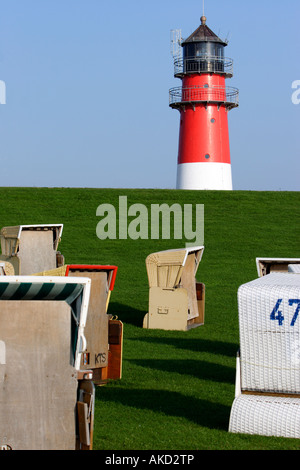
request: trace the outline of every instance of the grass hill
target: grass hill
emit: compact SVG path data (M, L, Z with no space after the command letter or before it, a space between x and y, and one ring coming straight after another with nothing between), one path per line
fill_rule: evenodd
M234 395L235 373L235 357L239 345L238 328L237 290L240 285L257 277L255 257L300 257L300 198L298 192L198 191L54 188L0 188L0 226L28 224L64 223L64 230L59 248L68 263L115 264L119 269L108 312L118 316L124 323L123 379L96 389L94 449L131 450L192 450L199 449L212 450L299 449L299 440L228 434L229 415ZM204 254L198 270L197 279L206 284L205 325L187 332L179 332L142 329L142 320L148 308L148 283L145 262L146 255L160 250L185 247L186 240L117 239L100 240L95 233L99 219L96 215L97 206L106 203L118 208L119 196L127 196L128 206L136 203L143 204L150 210L151 204L204 204Z

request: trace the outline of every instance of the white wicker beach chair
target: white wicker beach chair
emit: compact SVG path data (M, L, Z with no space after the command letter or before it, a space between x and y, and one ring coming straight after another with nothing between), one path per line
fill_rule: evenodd
M229 432L300 438L300 275L287 273L272 273L240 286L238 293L240 351L237 358L235 399L232 406L229 425Z

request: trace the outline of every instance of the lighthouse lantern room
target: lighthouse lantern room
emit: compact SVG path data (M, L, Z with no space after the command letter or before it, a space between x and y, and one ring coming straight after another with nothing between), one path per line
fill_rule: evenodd
M182 80L182 86L170 89L169 94L169 104L171 108L178 109L180 113L180 121L177 174L177 189L212 190L232 190L232 181L228 124L228 110L238 106L238 89L225 86L225 79L232 77L233 61L224 56L224 49L228 43L221 40L206 24L206 17L202 16L200 25L186 40L176 39L182 49L177 48L174 54L174 75Z

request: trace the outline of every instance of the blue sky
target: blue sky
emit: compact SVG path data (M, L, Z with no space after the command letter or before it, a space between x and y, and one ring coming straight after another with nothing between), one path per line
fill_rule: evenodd
M100 0L1 0L0 5L0 78L6 85L6 104L0 104L1 168L1 186L95 187L134 188L175 188L179 121L179 113L168 106L169 87L180 86L180 81L173 76L173 61L170 51L170 29L180 29L185 38L199 26L202 13L202 0L154 0L147 2L134 0L107 2ZM300 158L300 106L292 103L292 82L300 79L299 0L254 0L250 2L235 0L205 0L205 12L208 26L222 38L229 38L226 56L234 59L234 75L226 84L240 90L240 107L229 112L229 122L233 184L235 190L299 190Z

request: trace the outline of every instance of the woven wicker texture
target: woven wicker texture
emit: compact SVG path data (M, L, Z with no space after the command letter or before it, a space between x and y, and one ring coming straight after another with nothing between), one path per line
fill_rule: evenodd
M10 256L17 251L18 244L19 242L18 238L19 230L19 226L14 226L16 227L3 227L0 232L1 249L1 253L6 256Z
M0 262L3 266L3 274L7 275L8 276L13 276L15 273L14 268L12 264L8 262L4 262L4 260L2 263Z
M40 272L32 275L36 276L65 276L66 274L67 265L63 265L63 266L49 270Z
M270 436L296 438L300 438L300 400L296 398L274 397L266 396L242 395L235 399L232 406L229 427L229 432Z
M300 288L300 276L287 273L283 274L273 273L241 286L238 291L239 322L240 334L241 380L242 390L249 390L265 392L292 393L300 393L300 312L297 316L297 307L299 310Z

